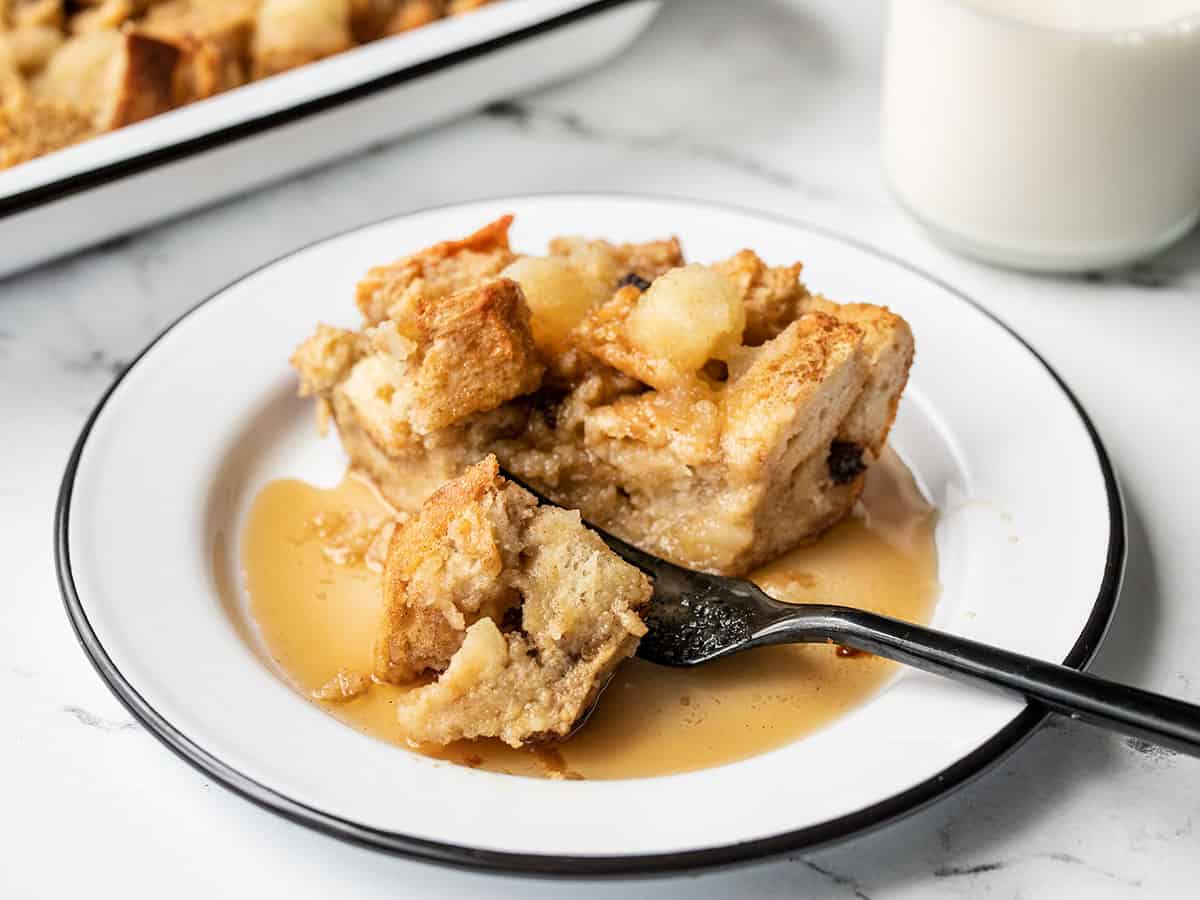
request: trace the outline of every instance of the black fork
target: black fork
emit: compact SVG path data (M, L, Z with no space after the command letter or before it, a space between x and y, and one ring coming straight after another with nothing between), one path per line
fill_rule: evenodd
M935 674L1001 689L1039 703L1056 712L1194 756L1200 756L1200 706L1167 697L958 636L856 608L826 604L788 604L775 600L750 581L693 571L667 562L589 524L614 552L655 580L649 609L642 615L649 629L636 654L649 662L670 666L693 666L756 647L790 643L833 643L892 660ZM543 504L555 505L527 484L505 472L505 477L531 491Z

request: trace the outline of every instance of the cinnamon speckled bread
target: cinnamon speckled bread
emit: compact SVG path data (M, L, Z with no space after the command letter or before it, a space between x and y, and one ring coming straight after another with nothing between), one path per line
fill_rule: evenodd
M747 249L713 265L686 265L677 240L622 245L575 238L554 240L548 257L518 257L508 246L506 216L463 240L446 242L370 272L357 293L367 326L363 332L320 331L293 356L305 392L315 394L332 413L351 460L375 479L392 504L411 509L443 482L492 451L505 467L600 526L681 565L726 574L744 574L792 547L813 540L850 511L888 436L913 357L913 338L905 320L881 306L836 303L810 293L799 280L800 264L772 268ZM418 402L422 381L418 367L397 364L391 340L428 341L410 325L421 307L457 316L459 332L480 336L453 355L455 390L440 398L436 388ZM505 297L502 315L462 301L465 291Z
M539 506L529 493L499 477L495 456L490 456L435 492L411 521L397 530L391 541L385 571L385 614L377 652L376 678L401 684L428 670L442 673L434 683L414 689L398 701L397 718L411 740L442 744L463 738L498 737L511 745L566 736L620 662L632 654L646 629L637 613L652 593L648 578L611 552L597 536L581 524L579 513Z

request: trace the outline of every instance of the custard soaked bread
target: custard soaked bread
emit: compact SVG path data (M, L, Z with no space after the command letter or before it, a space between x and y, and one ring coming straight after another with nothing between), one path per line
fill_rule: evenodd
M643 574L617 557L595 534L581 524L579 513L537 505L531 494L499 477L495 456L488 457L433 493L414 518L398 529L391 540L385 570L385 616L377 650L376 678L402 684L429 670L442 673L434 683L412 690L398 701L397 716L410 740L443 744L463 738L498 737L511 745L566 736L621 661L633 654L646 629L637 612L650 598L651 584Z
M812 540L849 512L862 489L863 475L883 448L912 362L913 338L905 320L880 306L838 304L807 292L799 278L801 266L770 267L749 250L711 265L686 265L677 240L618 245L575 238L555 239L544 257L517 256L507 242L508 216L459 241L440 244L370 272L357 293L366 324L360 333L321 327L293 356L305 392L333 416L352 462L372 476L391 502L408 510L490 451L502 465L594 523L678 564L724 574L743 574L794 546ZM437 378L425 375L422 360L446 359L448 369Z

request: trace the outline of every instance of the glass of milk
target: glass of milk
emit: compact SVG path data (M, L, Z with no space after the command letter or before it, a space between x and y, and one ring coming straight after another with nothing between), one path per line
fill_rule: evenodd
M936 237L960 252L1000 264L1043 271L1077 271L1121 265L1147 257L1184 235L1200 217L1200 0L891 0L885 55L882 110L884 166L897 199Z

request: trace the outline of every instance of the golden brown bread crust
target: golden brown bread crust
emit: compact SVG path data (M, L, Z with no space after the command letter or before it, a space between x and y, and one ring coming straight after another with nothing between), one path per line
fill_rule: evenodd
M257 0L169 0L153 5L138 25L139 31L175 46L181 54L174 74L173 93L175 105L181 105L210 97L243 84L249 81L250 44L254 29Z
M416 432L426 434L460 420L473 413L493 409L514 398L538 389L545 370L532 341L529 310L523 301L520 287L509 279L500 279L435 300L424 294L418 302L415 319L417 349L420 354L415 389L419 408L412 419Z
M839 439L864 447L868 451L870 462L878 458L893 423L915 354L915 344L911 328L905 320L885 307L860 303L838 304L819 295L810 295L806 305L807 309L829 313L860 328L864 335L863 346L869 367L869 374L861 396L840 428Z
M443 671L461 644L466 628L485 615L501 622L506 611L520 601L516 587L502 576L517 566L518 542L513 534L531 514L536 502L525 492L500 481L495 457L489 457L439 488L424 503L419 514L397 528L390 543L384 571L384 618L376 653L376 676L385 681L405 683L427 670Z
M404 319L409 317L418 297L426 296L432 300L474 286L483 280L495 276L516 257L509 248L508 233L513 217L509 214L490 223L463 239L439 243L389 264L371 268L356 288L356 303L366 323L377 324L390 317Z
M298 348L291 361L302 376L301 393L324 395L333 405L335 416L343 406L352 410L359 424L386 453L405 455L424 440L479 413L487 412L539 387L544 369L532 341L528 310L516 283L502 278L434 300L418 294L407 321L386 320L359 335L323 326Z
M117 87L109 103L101 114L99 128L112 129L126 126L166 111L173 107L173 85L175 66L179 57L178 48L147 35L132 33L125 36L125 57L121 73L117 78Z
M850 511L862 488L864 470L875 461L891 426L914 352L911 331L900 316L870 304L841 305L810 294L796 279L801 266L769 267L748 250L711 267L731 281L747 312L742 345L681 380L662 378L656 367L674 364L631 342L624 323L641 300L643 283L614 284L612 299L593 308L571 333L568 349L552 353L539 388L513 378L517 365L503 377L510 389L481 394L481 402L459 406L453 423L431 417L419 434L409 414L376 402L384 362L374 350L353 366L350 375L327 391L348 454L377 479L393 504L411 509L443 477L493 451L505 467L602 527L681 565L727 574L743 574L792 547L813 540ZM461 241L442 243L393 265L403 271L401 295L432 270L444 284L478 269L478 255L507 249L507 219ZM563 258L575 259L589 280L635 265L650 266L681 258L676 241L627 246L572 239L553 243ZM476 310L462 318L462 333L496 332L483 343L519 347L528 360L532 325L526 316L505 315L490 323ZM392 318L374 328L397 331L418 321L426 297L437 295L422 287L391 307ZM408 374L397 381L397 391L415 392L419 379ZM458 258L462 253L477 254L468 266ZM446 359L467 360L472 354L455 352ZM473 368L493 378L485 363ZM500 284L485 274L482 285Z
M626 321L640 299L642 292L637 286L630 285L618 289L609 301L594 309L575 330L572 336L574 345L593 358L645 384L657 383L670 378L675 369L666 360L647 354L630 340L625 329Z
M756 346L776 336L804 312L809 295L800 279L803 264L797 263L783 267L768 267L752 250L744 249L729 259L715 263L713 267L731 279L743 298L747 320L743 338L746 345Z

